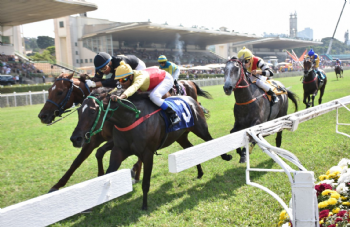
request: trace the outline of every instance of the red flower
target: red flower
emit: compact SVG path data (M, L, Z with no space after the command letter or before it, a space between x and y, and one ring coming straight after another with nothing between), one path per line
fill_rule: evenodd
M324 183L320 185L315 185L315 189L317 192L317 196L319 196L324 190L328 189L333 190L332 186L328 184Z
M341 218L336 218L335 223L343 221L343 219Z
M348 212L344 210L342 211L340 211L337 215L338 217L342 217Z
M320 212L319 215L319 220L323 220L321 219L328 217L329 213L329 210L324 210Z
M327 227L336 227L336 224L332 224Z

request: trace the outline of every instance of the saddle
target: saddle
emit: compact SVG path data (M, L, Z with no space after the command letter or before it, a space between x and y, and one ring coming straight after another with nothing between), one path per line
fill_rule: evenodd
M285 94L287 94L287 90L283 87L281 86L275 81L271 79L264 81L264 83L270 86L272 91L278 96ZM265 93L269 100L271 103L271 96L266 93ZM256 83L256 81L253 81L253 83Z

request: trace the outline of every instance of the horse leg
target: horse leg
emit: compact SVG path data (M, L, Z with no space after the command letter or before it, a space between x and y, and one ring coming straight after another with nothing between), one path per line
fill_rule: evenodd
M309 100L310 98L304 91L303 102L306 106L306 108L309 108ZM308 99L308 101L305 100Z
M281 146L282 138L282 133L283 131L279 132L278 131L276 138L276 147L280 147Z
M314 107L314 104L315 94L312 94L312 98L311 96L312 100L312 107Z
M129 156L130 156L130 152L123 151L118 147L114 146L111 151L109 166L106 172L106 174L113 172L118 170L122 162Z
M179 143L181 147L185 149L193 146L188 139L188 133L190 132L186 132L176 141ZM200 179L203 175L204 174L200 163L199 165L198 163L197 168L198 173L197 178Z
M142 167L142 162L140 158L139 158L137 162L134 165L132 169L132 172L133 176L131 176L135 179L135 183L139 182L140 178L140 175Z
M319 104L323 103L322 102L322 98L324 94L325 86L327 84L324 84L322 88L320 90L320 96L318 102L319 100Z
M98 141L94 140L94 136L92 140L89 144L85 144L82 148L79 154L75 159L68 170L67 171L63 176L49 191L49 193L55 191L59 190L59 188L60 188L66 185L66 184L75 171L82 163L92 152L95 148L99 146L103 141Z
M106 152L112 149L114 145L113 140L111 140L109 141L101 147L99 148L98 149L95 155L96 159L97 159L98 167L98 176L100 176L104 175L103 158Z
M240 156L239 164L240 163L245 163L246 161L246 152L245 148L241 149L242 148L237 148L236 151ZM235 123L234 127L230 130L230 133L233 133L239 131L240 129L236 123Z
M151 176L152 172L153 164L153 152L149 150L146 150L142 153L144 153L143 158L144 167L144 171L142 185L143 195L143 199L142 210L147 210L147 196L149 191L150 185Z

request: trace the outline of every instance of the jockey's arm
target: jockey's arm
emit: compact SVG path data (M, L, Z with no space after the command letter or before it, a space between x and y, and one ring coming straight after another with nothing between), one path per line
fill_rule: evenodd
M131 96L132 95L141 88L141 87L145 82L147 79L147 75L143 74L137 76L136 77L134 73L134 80L131 86L125 90L123 94L127 97L126 98Z
M260 75L268 77L272 77L273 75L273 73L267 64L261 59L260 59L257 64L257 66L262 70L256 70L258 75Z

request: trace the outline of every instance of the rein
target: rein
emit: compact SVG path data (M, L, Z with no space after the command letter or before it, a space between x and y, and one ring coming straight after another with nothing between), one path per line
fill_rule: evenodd
M92 136L102 131L104 123L105 123L108 112L112 111L111 112L113 113L109 116L111 117L113 114L120 106L118 106L114 109L110 109L111 99L109 101L106 109L103 108L103 102L97 99L97 98L93 96L89 96L86 98L89 98L94 99L99 106L99 111L94 123L90 131L85 134L85 138L88 140L85 142L89 143L91 139ZM131 107L123 103L122 102L119 98L117 102L122 106L126 108L135 112L136 118L139 118L139 116L141 112L142 111L138 110L134 104L128 100L122 100L126 102L134 106L132 107ZM97 125L102 111L104 111L105 112L100 128L96 130L95 129Z
M67 110L65 111L64 109L66 105L69 100L74 88L75 87L79 89L82 93L84 99L85 97L85 95L83 91L79 86L75 85L72 79L63 78L59 78L55 81L67 81L71 83L71 85L64 99L58 104L55 102L49 99L46 100L46 102L49 102L57 106L57 107L59 109L54 111L54 115L57 116L62 117L62 114L65 113L69 112L72 110ZM85 82L85 87L86 87L89 93L90 93L89 87L88 87L86 83ZM51 123L50 125L52 125Z
M249 82L246 79L244 72L242 63L240 61L233 59L231 59L227 61L227 63L230 62L237 62L239 63L241 67L241 71L239 79L235 86L232 90L233 91L235 91L235 89L240 88L245 88L250 86ZM239 85L242 81L246 82L247 85Z
M310 81L305 81L305 79L309 74L309 73L313 71L313 70L311 67L306 74L304 74L303 84L306 84L311 83L315 81L317 77L317 75L315 75L314 79Z

